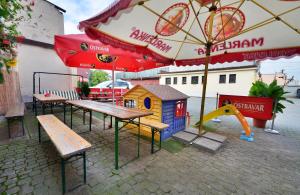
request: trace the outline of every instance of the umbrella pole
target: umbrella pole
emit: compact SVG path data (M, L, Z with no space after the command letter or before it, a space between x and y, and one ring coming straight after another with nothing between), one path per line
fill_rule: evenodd
M115 104L115 93L114 89L115 85L115 62L113 62L112 77L112 100L113 98L112 102L114 106Z
M212 41L212 33L213 27L214 17L216 13L217 8L215 4L215 2L214 0L212 1L212 5L209 9L210 13L209 28L208 37L208 41L206 45L206 57L205 66L204 77L201 101L200 120L199 131L199 135L201 135L203 130L203 121L205 105L206 92L207 84L208 68L209 62L210 64L211 48L213 44Z
M210 60L210 47L206 49L209 51L207 53L205 65L204 77L202 93L201 103L200 118L199 134L200 136L203 130L202 125L203 125L203 121L205 105L206 93L207 83L208 71L208 67Z

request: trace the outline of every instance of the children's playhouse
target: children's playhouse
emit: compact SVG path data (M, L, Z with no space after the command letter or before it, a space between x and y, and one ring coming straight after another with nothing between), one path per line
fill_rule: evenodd
M136 108L153 112L153 115L145 117L145 118L158 121L169 125L169 127L162 132L161 135L162 141L170 137L177 132L185 129L186 125L186 116L187 100L188 96L177 90L169 86L165 85L136 85L136 86L124 94L124 106ZM149 127L141 125L141 134L145 136L151 137L151 130ZM155 137L155 139L159 139L159 137Z

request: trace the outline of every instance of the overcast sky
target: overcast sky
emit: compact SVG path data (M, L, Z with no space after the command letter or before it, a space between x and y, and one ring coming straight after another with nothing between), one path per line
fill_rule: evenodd
M76 34L81 32L77 28L78 23L83 20L87 19L97 14L109 6L114 0L48 0L51 2L66 10L65 17L65 34ZM271 60L263 61L261 64L261 72L264 74L273 74L276 72L280 72L283 68L287 72L289 76L295 76L295 79L300 80L300 56L292 59L284 59L275 61Z

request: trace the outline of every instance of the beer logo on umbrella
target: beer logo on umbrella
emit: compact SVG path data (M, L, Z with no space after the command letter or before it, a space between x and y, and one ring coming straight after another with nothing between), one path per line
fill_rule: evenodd
M201 6L204 6L209 4L212 3L212 0L197 0L198 4L199 2Z
M89 49L89 45L85 42L82 42L80 46L83 51L87 51Z
M160 35L165 36L170 36L176 34L186 23L189 17L190 12L187 4L183 3L177 3L165 10L158 20L155 27L155 31Z
M96 54L97 59L101 62L106 63L110 63L116 60L116 57L104 54Z
M245 22L245 17L243 13L238 9L233 7L221 7L223 8L217 10L214 18L214 22L212 36L215 40L220 41L224 40L230 37L238 34L243 29ZM205 25L205 33L208 35L210 17L207 18Z

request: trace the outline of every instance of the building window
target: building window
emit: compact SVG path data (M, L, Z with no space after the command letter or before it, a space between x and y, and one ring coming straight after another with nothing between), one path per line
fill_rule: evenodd
M166 78L165 81L166 85L170 85L171 83L171 78Z
M173 80L173 84L176 85L177 85L177 77L174 77Z
M226 83L226 75L220 75L219 79L219 83Z
M187 77L182 77L182 84L186 84L187 82Z
M192 76L191 79L191 84L198 84L199 82L199 77L197 76Z
M204 81L204 78L206 77L202 76L202 81L201 81L203 85Z
M236 74L230 74L229 77L229 83L236 83Z

